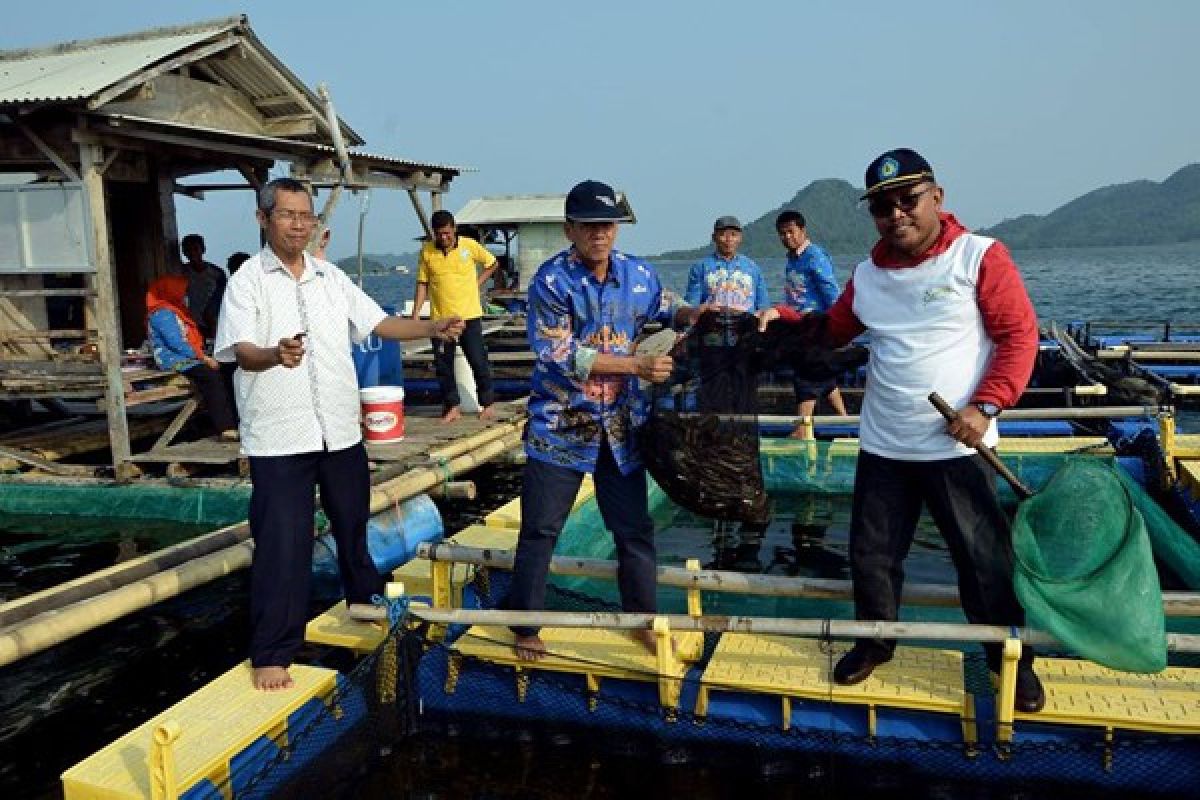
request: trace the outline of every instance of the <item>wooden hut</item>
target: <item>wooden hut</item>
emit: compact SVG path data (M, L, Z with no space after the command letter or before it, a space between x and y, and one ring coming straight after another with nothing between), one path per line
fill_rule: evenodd
M176 193L258 188L280 161L289 165L293 177L327 189L323 219L343 189L392 188L407 191L422 222L427 228L424 192L434 210L460 168L373 155L353 150L364 141L336 115L326 92L314 92L262 44L243 15L209 22L0 53L0 386L4 400L93 398L106 416L113 464L118 476L132 474L127 402L165 397L187 389L151 388L150 373L122 372L122 350L143 343L144 292L149 281L177 266L179 247L174 200ZM231 171L241 176L237 182L182 185L182 178Z
M471 199L455 216L457 224L472 227L479 231L482 239L504 244L506 256L511 259L514 240L516 244L515 269L518 279L517 289L526 289L537 269L544 261L569 245L563 231L565 194L540 194L532 195L489 196ZM618 198L626 215L632 220L637 221L624 194L619 194Z

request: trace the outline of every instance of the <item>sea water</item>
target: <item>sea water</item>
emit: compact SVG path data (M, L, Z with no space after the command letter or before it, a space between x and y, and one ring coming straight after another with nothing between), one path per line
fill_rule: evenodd
M237 573L0 670L0 798L59 798L58 773L224 672L244 657L248 630L246 573ZM389 759L354 764L328 798L521 798L638 797L652 793L696 798L753 797L813 797L1068 798L1071 794L1025 786L983 787L915 780L902 775L866 772L832 760L778 762L767 756L733 764L678 763L669 751L650 753L583 745L565 738L542 741L500 734L488 740L418 741L394 752ZM1014 253L1041 320L1134 319L1200 323L1200 243L1148 247L1063 249ZM811 508L792 509L790 521L778 518L753 557L771 574L818 574L846 578L844 498ZM447 530L459 530L519 492L519 468L486 468L474 476L481 491L478 501L444 504ZM721 559L722 546L703 522L680 517L659 540L664 556ZM910 581L946 581L952 576L938 535L927 525L920 528L908 568ZM0 544L1 577L14 595L44 584L47 574L30 566L21 553L4 551L14 543L11 532ZM411 276L368 276L364 288L383 304L412 298ZM130 546L128 536L116 530L91 551L54 554L57 568L78 567L78 561ZM689 262L658 262L665 286L684 291ZM773 299L781 297L783 259L762 260ZM834 257L842 284L859 256ZM738 559L738 541L729 539L725 558ZM332 603L329 597L313 597L313 613ZM1182 421L1187 429L1200 430L1194 414ZM306 649L301 659L310 661L324 653Z

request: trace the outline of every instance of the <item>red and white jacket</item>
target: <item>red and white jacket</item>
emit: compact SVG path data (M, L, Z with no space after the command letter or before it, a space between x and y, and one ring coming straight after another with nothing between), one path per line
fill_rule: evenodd
M934 246L913 261L889 251L881 240L873 249L870 258L857 265L850 281L830 312L828 332L835 345L845 344L864 331L869 332L871 351L860 423L860 448L884 457L906 460L936 460L974 453L946 434L946 423L926 398L935 390L957 409L970 402L991 402L1003 408L1016 404L1030 377L1039 346L1036 316L1016 266L1003 243L970 233L950 214L941 214L942 230ZM994 421L983 441L994 446L998 437ZM779 306L781 319L799 319L798 312Z

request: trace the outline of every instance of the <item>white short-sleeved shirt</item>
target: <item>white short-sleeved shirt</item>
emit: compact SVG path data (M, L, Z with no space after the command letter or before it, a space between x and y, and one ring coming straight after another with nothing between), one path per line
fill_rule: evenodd
M273 347L282 339L306 331L304 359L295 369L276 366L258 373L237 369L234 379L243 451L248 456L276 456L347 448L361 441L359 394L350 347L366 338L388 315L335 265L304 254L305 267L302 277L296 280L268 246L247 261L229 280L222 304L213 356L220 361L235 362L235 346L243 341L262 347Z

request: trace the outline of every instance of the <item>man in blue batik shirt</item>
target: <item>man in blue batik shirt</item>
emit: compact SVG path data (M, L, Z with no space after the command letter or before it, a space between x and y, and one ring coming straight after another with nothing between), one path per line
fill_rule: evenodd
M681 327L693 323L700 310L686 307L664 290L654 269L643 260L614 250L618 222L630 221L613 190L602 182L586 181L572 188L566 199L564 232L573 245L541 265L528 291L528 336L537 359L532 375L525 448L527 456L521 495L521 524L510 591L503 605L510 610L541 610L544 606L547 574L553 550L585 473L593 473L598 507L617 547L618 583L623 610L648 613L656 610L655 583L656 558L652 523L648 512L646 475L637 449L636 432L645 417L644 399L638 389L638 379L662 383L674 368L670 357L634 354L634 342L646 324L654 322ZM539 660L547 651L536 627L514 627L516 654L524 660ZM653 649L652 631L635 631L635 637Z
M770 307L770 297L760 268L753 260L737 253L742 240L742 225L735 216L722 216L715 221L712 238L716 251L691 267L685 297L686 302L692 305L704 304L741 311L752 312Z
M781 242L787 252L787 261L785 269L784 302L798 311L827 312L841 293L834 274L833 263L826 251L808 238L805 219L799 211L787 210L778 215L775 225ZM791 436L810 439L812 435L811 418L821 397L826 397L836 413L845 417L847 411L834 378L814 382L797 375L794 382L800 420Z

